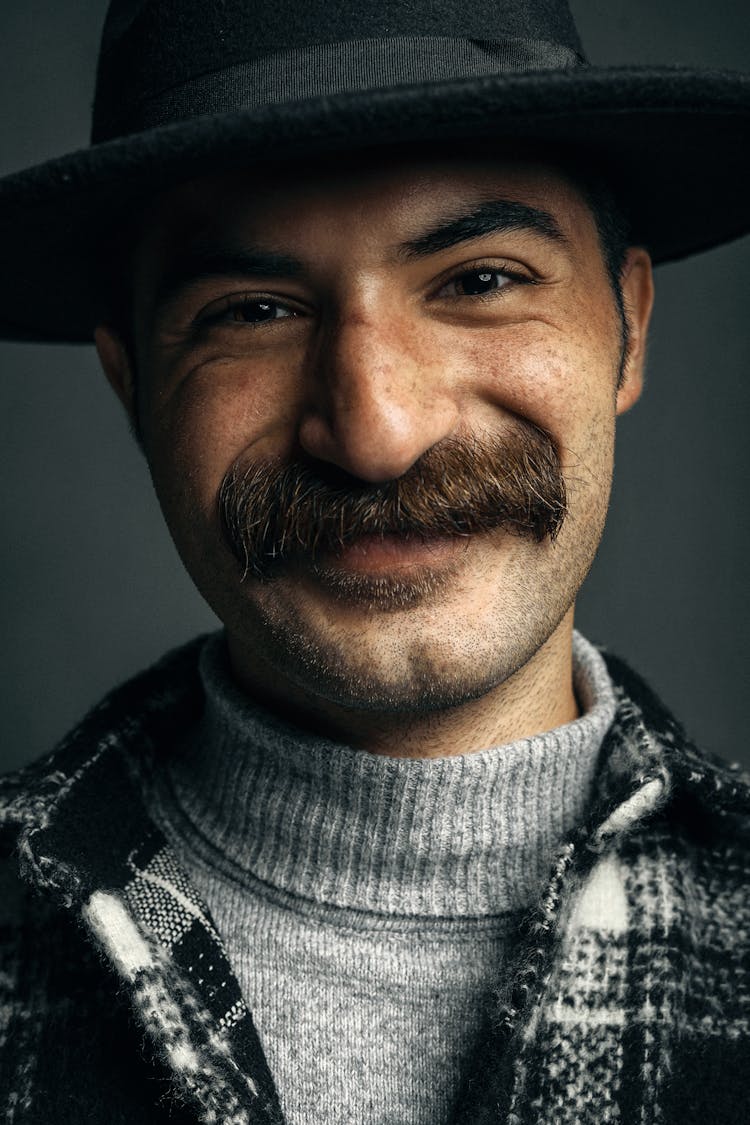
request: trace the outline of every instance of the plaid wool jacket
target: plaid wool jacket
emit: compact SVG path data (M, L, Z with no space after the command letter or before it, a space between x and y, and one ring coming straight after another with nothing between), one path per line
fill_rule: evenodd
M493 1008L449 1125L589 1125L616 1122L662 1125L733 1125L750 1120L749 837L750 783L738 770L698 752L644 683L619 660L604 654L619 698L616 717L603 745L595 799L588 822L559 849L541 900L518 929L513 967L493 987ZM200 638L109 695L48 758L2 780L0 808L4 845L0 982L0 1107L7 1125L182 1125L202 1123L282 1125L283 1114L256 1030L210 915L146 811L142 791L157 761L195 720L203 704L197 664Z

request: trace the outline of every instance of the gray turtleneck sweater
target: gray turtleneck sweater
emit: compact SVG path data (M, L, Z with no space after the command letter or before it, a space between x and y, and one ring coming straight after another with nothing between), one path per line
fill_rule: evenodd
M601 655L577 633L574 637L574 685L582 717L556 729L509 744L453 757L418 759L378 756L320 739L282 721L249 701L232 682L222 633L207 641L200 659L206 709L190 740L164 765L151 796L152 811L208 905L255 1020L288 1125L438 1125L445 1123L479 1036L488 999L502 976L520 916L536 901L558 844L580 823L587 805L602 739L614 716L614 693Z

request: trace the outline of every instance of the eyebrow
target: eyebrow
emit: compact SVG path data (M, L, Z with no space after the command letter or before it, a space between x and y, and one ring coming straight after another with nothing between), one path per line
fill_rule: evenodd
M159 279L154 298L154 306L158 309L190 285L221 276L271 277L297 277L305 273L305 266L301 261L287 254L251 247L247 248L214 246L209 248L195 245L177 255Z
M490 235L515 231L527 231L553 243L565 245L568 241L555 219L548 211L514 200L494 199L482 203L468 211L443 219L418 235L391 248L395 258L405 261L427 257L468 241ZM304 276L308 269L304 262L288 254L253 246L244 247L194 244L175 257L160 279L155 293L154 306L158 309L190 285L221 276L292 278Z
M555 219L548 211L512 200L496 199L484 202L469 212L460 214L447 221L442 221L425 232L397 247L396 252L399 257L408 259L425 257L470 240L488 235L516 231L527 231L542 237L548 241L564 245L568 241Z

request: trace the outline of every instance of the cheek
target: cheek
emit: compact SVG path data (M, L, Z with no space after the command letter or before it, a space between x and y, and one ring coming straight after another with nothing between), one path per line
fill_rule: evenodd
M488 430L497 427L499 410L528 420L550 433L559 453L568 488L569 503L579 518L601 525L607 506L613 466L616 384L619 353L614 344L615 326L602 310L589 308L590 320L586 327L580 329L572 317L557 316L554 321L531 321L505 326L491 337L468 342L463 364L464 377L470 381L474 418L482 418L477 424Z
M246 364L232 359L203 364L183 379L171 394L151 400L144 422L144 438L156 490L161 500L207 514L213 511L221 482L228 469L239 456L251 450L256 458L281 453L296 399L294 380L280 372L263 372L261 377Z
M595 346L587 334L573 335L545 324L534 322L505 327L501 332L468 343L463 356L463 376L473 399L481 402L488 415L495 415L498 409L510 412L527 419L551 433L561 447L566 445L573 437L595 424L599 426L614 410L613 394L616 378L616 366L610 351Z

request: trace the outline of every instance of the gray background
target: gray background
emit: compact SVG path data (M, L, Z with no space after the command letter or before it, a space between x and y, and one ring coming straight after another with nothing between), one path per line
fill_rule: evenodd
M628 657L704 744L725 756L750 762L742 713L747 685L748 588L745 580L747 544L748 392L750 257L747 240L659 270L648 384L643 401L620 425L613 504L602 548L581 597L577 624L589 636ZM4 534L0 576L5 641L0 658L0 768L16 766L42 753L109 688L191 635L217 624L180 565L151 492L147 471L89 347L0 344L1 509ZM98 36L106 5L98 0L5 0L0 11L0 175L86 144ZM750 70L750 7L745 0L581 0L572 4L589 55L595 62L667 62ZM42 277L39 308L55 300L56 278Z

